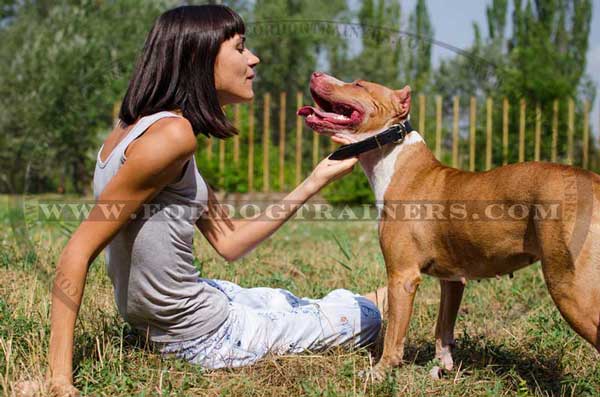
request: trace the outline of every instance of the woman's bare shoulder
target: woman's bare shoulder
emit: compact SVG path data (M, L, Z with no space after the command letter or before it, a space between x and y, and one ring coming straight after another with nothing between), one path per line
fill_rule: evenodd
M151 147L157 151L169 151L173 157L189 156L191 154L195 153L197 146L197 140L192 128L191 122L184 118L167 117L159 120L152 124L142 136L131 143L127 149L126 157L128 158L132 155L139 149L143 147L145 152Z

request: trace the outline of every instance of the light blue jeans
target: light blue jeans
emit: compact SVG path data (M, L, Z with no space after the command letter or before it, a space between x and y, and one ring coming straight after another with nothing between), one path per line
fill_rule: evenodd
M287 290L270 288L243 288L229 281L206 279L199 279L224 292L229 300L230 313L226 321L216 330L210 334L195 339L158 345L159 351L163 356L172 355L203 367L212 369L238 367L252 364L268 354L282 355L302 352L306 350L316 352L335 346L363 346L375 340L381 328L381 315L375 304L368 299L344 289L334 290L321 299L298 298Z

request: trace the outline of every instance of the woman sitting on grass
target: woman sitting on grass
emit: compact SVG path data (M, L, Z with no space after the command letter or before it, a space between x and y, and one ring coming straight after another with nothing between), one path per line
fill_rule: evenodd
M150 32L121 106L120 122L110 134L99 151L94 177L94 195L98 201L88 217L72 235L58 262L52 300L48 380L57 393L76 392L72 384L72 361L74 328L84 288L88 267L105 247L107 271L112 282L118 313L135 329L148 338L162 355L171 354L206 368L238 367L254 363L269 353L282 354L321 350L338 345L362 346L374 341L380 329L382 300L378 306L375 292L362 297L344 289L334 290L321 299L298 298L286 290L269 288L244 288L227 281L200 278L193 262L192 240L195 225L219 254L229 262L241 258L276 231L307 200L330 182L350 172L358 159L321 161L307 178L277 205L278 219L270 219L264 214L250 221L230 219L220 211L218 202L196 167L197 133L224 139L239 133L223 114L222 106L252 100L254 68L260 61L244 44L244 24L240 16L225 6L181 6L166 12L158 18ZM99 204L122 210L113 218L106 218Z

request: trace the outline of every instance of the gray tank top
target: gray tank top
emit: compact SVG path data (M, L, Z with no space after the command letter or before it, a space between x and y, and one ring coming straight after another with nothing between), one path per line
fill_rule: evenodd
M206 209L207 197L207 187L196 166L195 157L191 156L178 180L168 185L138 211L137 217L125 224L105 248L106 269L113 285L116 304L120 315L133 327L144 334L148 333L150 340L154 342L172 342L192 339L206 334L214 330L226 320L229 310L227 298L221 291L199 281L199 273L193 264L193 239L196 221ZM181 116L170 112L160 112L139 119L129 133L111 152L105 162L100 160L101 147L98 153L93 182L94 198L97 199L107 184L126 160L125 150L132 141L142 135L153 123L162 118Z

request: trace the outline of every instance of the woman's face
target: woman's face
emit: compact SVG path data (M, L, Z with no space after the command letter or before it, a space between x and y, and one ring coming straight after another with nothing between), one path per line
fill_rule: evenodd
M252 87L253 79L255 74L253 69L260 61L249 49L245 48L244 43L245 39L243 35L238 34L226 41L221 44L215 63L214 73L215 85L219 102L221 106L242 102L248 102L255 96Z

